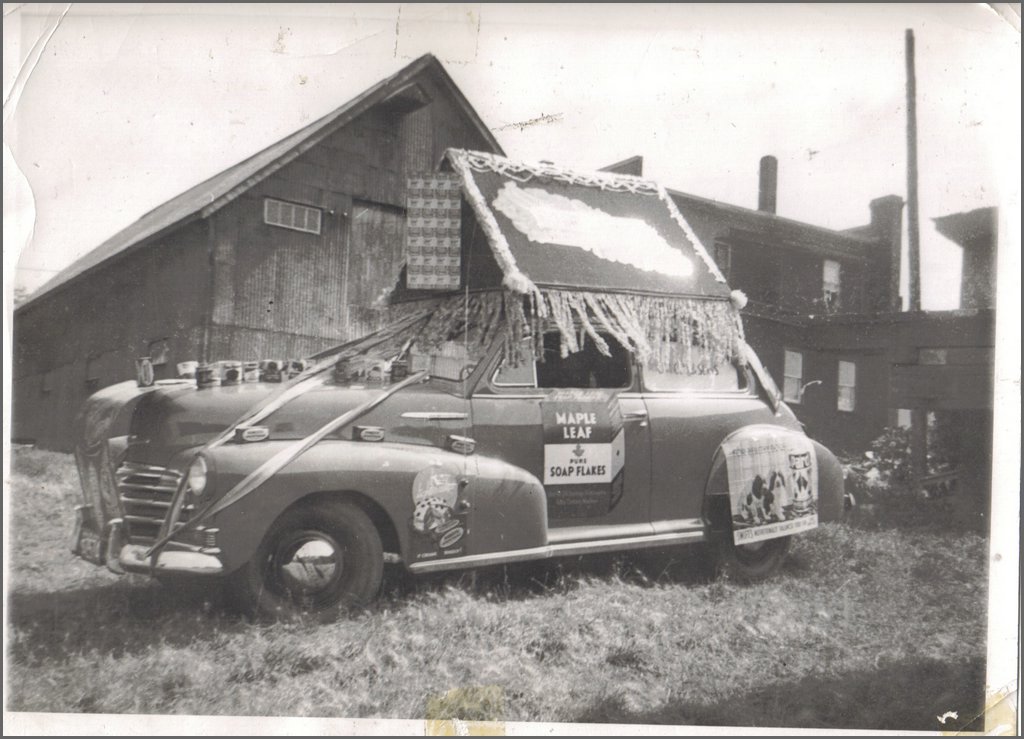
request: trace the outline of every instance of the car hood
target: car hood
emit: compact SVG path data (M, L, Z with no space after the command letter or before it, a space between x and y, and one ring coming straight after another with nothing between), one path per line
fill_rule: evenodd
M138 401L129 426L130 458L137 462L165 466L175 454L185 449L203 445L216 437L250 410L262 404L280 385L253 383L200 389L193 388L160 390L147 394ZM345 387L322 385L313 388L283 406L258 424L267 428L271 439L301 439L343 413L381 395L384 391L379 387Z

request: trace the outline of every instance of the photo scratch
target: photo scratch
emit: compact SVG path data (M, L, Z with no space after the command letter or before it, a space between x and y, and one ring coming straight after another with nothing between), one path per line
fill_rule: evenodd
M490 130L497 132L512 129L517 129L522 131L531 126L555 123L563 121L563 114L559 113L555 114L542 114L539 116L525 121L510 123Z

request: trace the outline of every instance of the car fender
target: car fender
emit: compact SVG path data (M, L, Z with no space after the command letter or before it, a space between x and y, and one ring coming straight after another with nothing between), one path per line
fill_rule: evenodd
M422 471L437 467L458 476L459 485L457 510L461 521L467 524L462 555L541 546L546 543L547 515L543 487L532 474L499 460L474 454L464 455L430 446L326 440L307 451L242 499L219 512L203 526L219 529L217 541L226 574L238 568L252 557L268 529L287 508L317 496L345 497L368 509L378 527L390 526L396 541L388 542L389 532L381 531L386 544L396 544L405 565L425 556L412 523L415 504L412 495L414 480ZM208 453L207 461L221 495L291 442L270 442L225 445Z
M711 535L720 535L732 530L726 458L723 447L727 442L761 434L768 430L778 433L792 434L806 438L803 434L783 427L756 425L739 429L728 436L716 451L705 487L703 513L705 525ZM836 521L842 518L845 488L842 468L837 458L828 448L811 438L818 466L818 522Z

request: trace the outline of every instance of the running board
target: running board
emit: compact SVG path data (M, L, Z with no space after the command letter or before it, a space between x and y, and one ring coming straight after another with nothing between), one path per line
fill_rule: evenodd
M414 562L409 565L409 570L415 572L432 572L451 569L457 569L544 559L555 557L593 554L612 551L631 550L698 542L704 539L704 530L697 530L622 538L554 544L527 549L488 553L461 557Z

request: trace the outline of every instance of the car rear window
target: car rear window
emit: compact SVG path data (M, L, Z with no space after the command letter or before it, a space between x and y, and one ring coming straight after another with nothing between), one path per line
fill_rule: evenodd
M649 366L645 367L643 371L644 388L649 391L716 392L737 392L747 389L747 375L745 368L739 367L731 363L722 363L713 372L692 374L667 372L661 372Z

